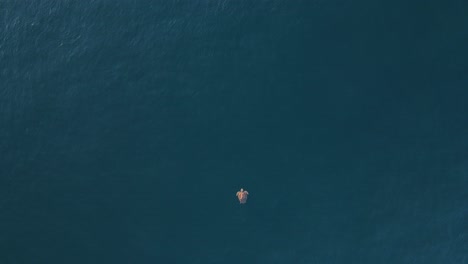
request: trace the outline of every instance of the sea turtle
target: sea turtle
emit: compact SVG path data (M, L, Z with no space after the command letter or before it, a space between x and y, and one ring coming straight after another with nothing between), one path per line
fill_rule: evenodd
M247 200L249 194L248 191L247 191L242 188L241 187L240 191L237 192L236 195L240 203L240 204L244 204L248 201Z

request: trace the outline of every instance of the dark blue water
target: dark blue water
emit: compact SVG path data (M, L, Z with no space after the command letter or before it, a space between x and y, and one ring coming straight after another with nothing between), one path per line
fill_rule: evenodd
M332 0L289 1L277 0L115 1L9 1L0 2L0 263L289 263L468 263L468 30L467 1L354 1ZM234 194L242 187L251 192L247 205L240 206Z

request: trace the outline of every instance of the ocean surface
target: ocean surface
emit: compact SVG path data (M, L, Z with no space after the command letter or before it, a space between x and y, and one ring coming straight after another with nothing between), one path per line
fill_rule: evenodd
M291 264L377 263L448 264L468 264L468 2L464 0L441 1L321 0L163 0L149 1L123 0L6 0L0 1L0 264L44 263L51 264L113 263L210 264L218 263ZM234 195L242 187L250 192L248 203L241 206Z

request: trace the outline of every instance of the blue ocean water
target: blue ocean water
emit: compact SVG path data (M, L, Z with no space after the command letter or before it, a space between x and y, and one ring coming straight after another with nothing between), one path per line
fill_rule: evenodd
M468 5L466 1L369 1L277 0L115 1L97 0L75 1L5 1L0 2L0 263L414 263L467 263L468 207L468 56L467 45ZM234 194L242 187L250 192L248 204L240 206Z

